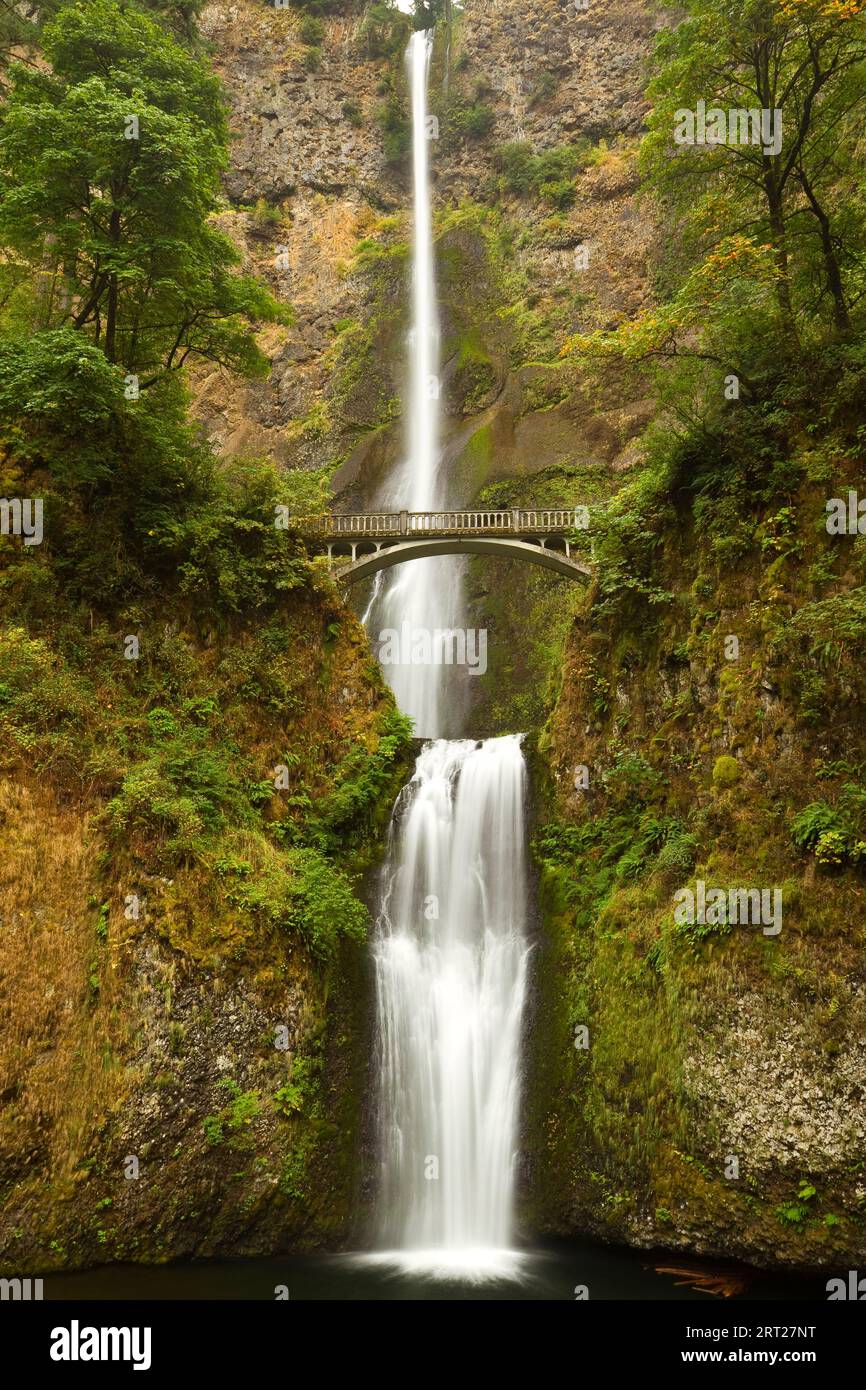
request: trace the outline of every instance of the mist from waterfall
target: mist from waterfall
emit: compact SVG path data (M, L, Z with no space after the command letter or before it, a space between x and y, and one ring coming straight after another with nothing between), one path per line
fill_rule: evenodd
M379 1250L372 1258L418 1273L473 1279L516 1275L521 1257L513 1248L515 1166L520 1096L520 1039L528 956L524 810L526 773L519 734L482 741L442 738L450 666L410 664L384 667L401 709L416 720L416 732L432 738L419 755L413 778L398 798L392 819L373 947L377 997L376 1106L380 1170L377 1231ZM416 31L407 53L412 96L414 220L413 255L413 327L409 338L408 452L387 487L384 506L421 510L448 504L439 451L436 379L440 360L428 163L427 90L432 38ZM456 628L463 624L462 560L452 557L403 563L376 587L364 616L374 641L382 628Z

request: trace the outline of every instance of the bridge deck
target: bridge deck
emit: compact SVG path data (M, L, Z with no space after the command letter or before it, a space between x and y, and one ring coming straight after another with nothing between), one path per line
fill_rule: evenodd
M334 572L341 582L351 583L408 560L450 554L489 554L531 561L573 578L585 579L591 573L586 563L570 554L575 532L589 527L589 511L585 505L574 508L528 508L382 512L355 514L327 514L295 521L294 526L306 540L326 547L329 560L337 562Z
M570 508L514 508L506 510L458 510L381 512L337 515L331 514L305 519L299 525L302 534L324 541L417 537L467 535L556 536L587 528L590 519L586 507Z

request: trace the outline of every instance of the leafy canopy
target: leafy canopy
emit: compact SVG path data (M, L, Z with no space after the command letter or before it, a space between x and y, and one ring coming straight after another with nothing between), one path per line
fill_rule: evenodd
M45 28L42 41L50 73L21 63L11 65L8 102L0 126L0 242L11 262L27 268L37 284L36 328L69 325L90 335L109 359L140 379L143 390L194 355L249 374L266 372L267 363L253 341L251 322L288 319L287 312L255 280L236 274L239 256L229 239L213 225L226 158L227 126L217 78L150 16L108 0L89 0L87 5L64 6Z

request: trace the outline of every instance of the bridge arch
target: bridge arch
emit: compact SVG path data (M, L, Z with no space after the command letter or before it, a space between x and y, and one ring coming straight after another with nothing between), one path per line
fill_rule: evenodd
M351 584L371 576L381 570L416 559L447 555L479 554L518 559L535 563L576 581L584 581L590 577L590 567L561 550L554 549L542 542L534 543L505 536L487 537L454 536L440 539L410 539L390 544L383 544L371 554L358 555L335 569L335 577L342 582ZM344 557L333 554L333 559L338 561Z

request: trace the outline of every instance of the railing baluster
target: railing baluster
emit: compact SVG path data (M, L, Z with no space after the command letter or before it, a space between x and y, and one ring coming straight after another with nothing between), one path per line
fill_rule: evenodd
M480 533L526 532L544 536L573 529L577 526L578 508L514 508L491 510L435 510L411 512L327 513L315 517L299 518L295 522L302 534L318 538L417 535Z

